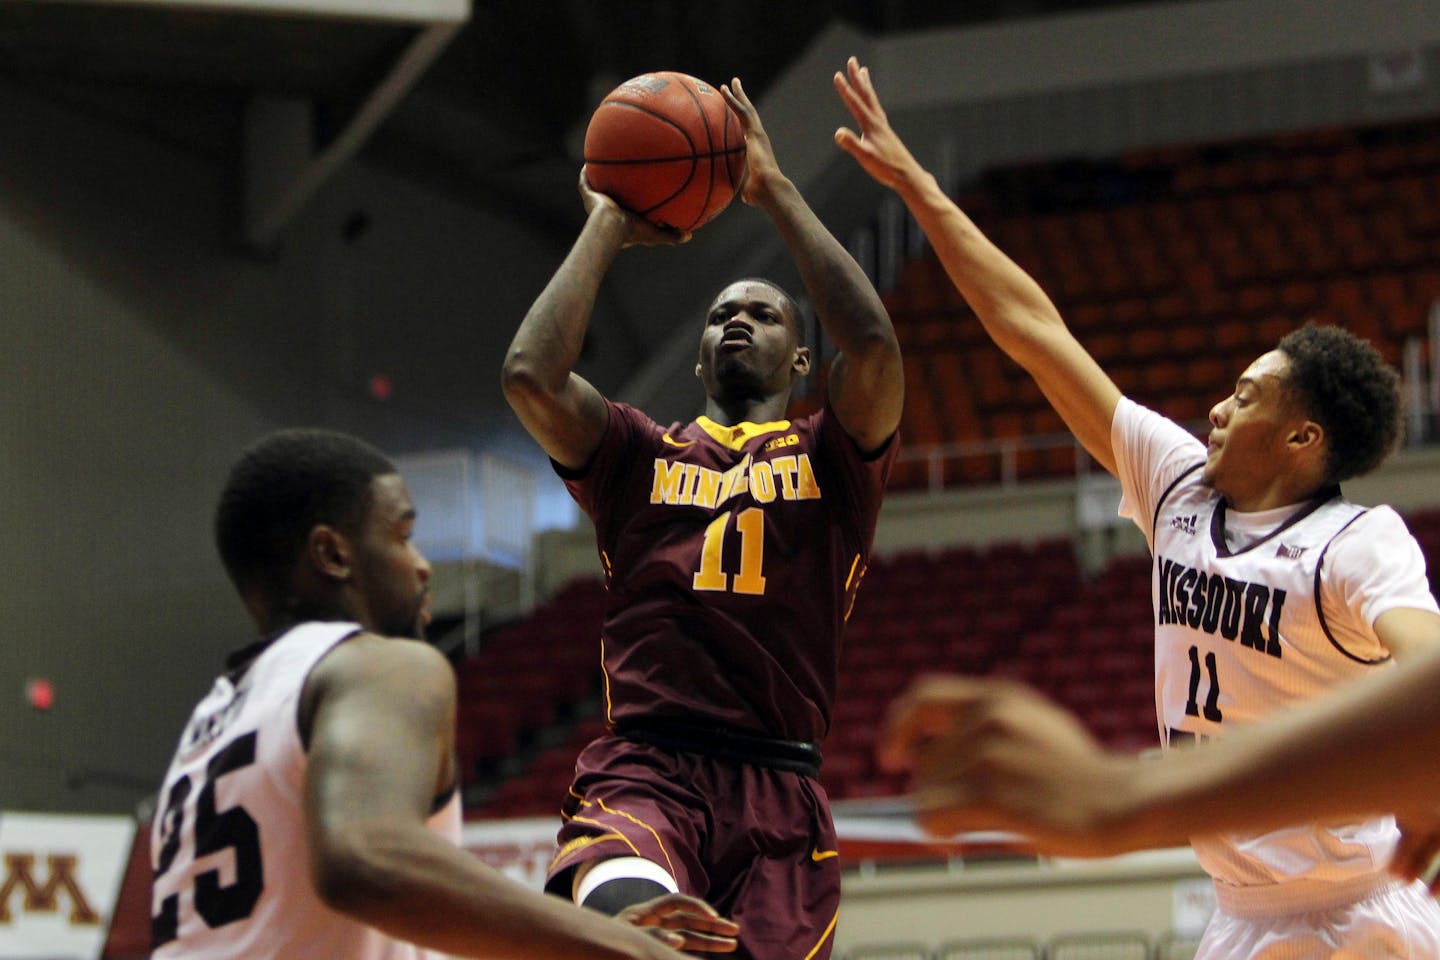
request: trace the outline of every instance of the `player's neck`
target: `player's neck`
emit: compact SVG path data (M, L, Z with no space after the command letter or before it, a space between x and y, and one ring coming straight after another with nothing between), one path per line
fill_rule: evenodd
M707 397L705 416L716 423L725 426L734 426L742 422L763 423L776 421L784 418L789 404L789 398L788 394L757 398L747 398L735 400L729 400L713 397Z
M355 621L364 624L364 615L341 597L321 599L290 596L272 606L261 616L255 618L263 637L274 639L302 623L315 622Z

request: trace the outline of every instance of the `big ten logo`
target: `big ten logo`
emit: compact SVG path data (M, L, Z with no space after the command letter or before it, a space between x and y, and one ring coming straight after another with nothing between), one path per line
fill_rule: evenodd
M800 441L799 435L794 434L784 436L775 438L767 442L763 445L762 452L780 448L798 445Z
M517 842L513 843L491 843L469 846L470 851L488 865L527 886L537 890L543 889L549 865L555 853L554 841L541 841L532 843Z
M5 852L3 856L3 879L0 883L0 925L9 925L15 920L15 904L18 900L18 912L34 914L55 914L60 910L62 898L69 906L68 923L73 926L98 926L102 921L81 886L78 875L79 856L67 853L47 853L42 855L32 852Z

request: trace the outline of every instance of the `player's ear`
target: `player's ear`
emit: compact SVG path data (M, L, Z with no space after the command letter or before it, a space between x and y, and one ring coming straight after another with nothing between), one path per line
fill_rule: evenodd
M332 527L321 524L312 528L306 542L306 552L308 560L321 576L335 580L348 580L352 571L352 552L350 543L344 535Z
M792 364L792 368L795 372L797 376L804 376L808 374L811 364L811 358L810 349L804 346L796 347L795 355Z
M702 378L702 366L698 361L694 368L694 373L697 378L698 379Z
M1313 420L1306 420L1294 430L1287 439L1287 444L1292 450L1297 451L1308 448L1318 448L1325 440L1324 428Z

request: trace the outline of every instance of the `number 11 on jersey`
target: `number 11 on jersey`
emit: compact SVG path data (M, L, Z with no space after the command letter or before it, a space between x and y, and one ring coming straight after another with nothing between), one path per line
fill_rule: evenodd
M766 580L763 573L764 533L764 513L759 507L750 507L735 515L735 528L741 537L740 570L732 576L723 570L724 546L732 513L728 511L715 518L706 528L702 549L700 569L693 575L692 586L697 591L727 591L748 595L764 595Z

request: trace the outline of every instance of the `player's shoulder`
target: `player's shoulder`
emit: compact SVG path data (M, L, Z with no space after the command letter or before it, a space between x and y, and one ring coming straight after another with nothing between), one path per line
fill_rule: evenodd
M1383 505L1368 508L1343 501L1339 506L1351 511L1349 520L1342 513L1335 522L1343 525L1330 537L1325 550L1325 566L1327 575L1373 577L1382 571L1409 568L1418 561L1423 563L1423 551L1418 541L1409 530L1401 516L1393 508Z
M444 656L427 644L417 641L385 637L370 632L361 632L348 637L326 653L310 672L303 685L297 714L301 739L308 744L314 722L324 704L337 704L372 714L400 708L402 704L418 707L434 716L453 716L456 693L454 674Z
M792 429L803 431L817 432L824 424L834 424L839 425L838 417L828 400L814 409L796 411L789 419L789 423Z
M608 428L610 432L628 436L655 438L667 430L644 410L622 401L606 399L609 415ZM675 432L688 425L676 423L667 428L670 432Z
M787 422L790 431L803 437L809 442L821 447L834 445L842 449L852 449L863 459L876 459L893 445L898 443L898 429L890 434L875 450L866 451L848 430L827 398L818 408L792 416Z
M448 660L430 644L415 640L388 637L361 631L338 644L318 662L311 676L311 684L319 686L319 691L378 684L405 686L419 693L447 695L454 687L454 674Z
M1203 455L1205 444L1193 431L1174 419L1144 405L1127 396L1122 396L1117 404L1112 420L1112 431L1119 433L1120 437L1131 443L1171 449L1181 455Z
M1341 500L1342 505L1354 512L1354 519L1346 527L1340 536L1346 540L1386 538L1412 539L1412 535L1402 516L1391 506L1383 504L1368 507Z

